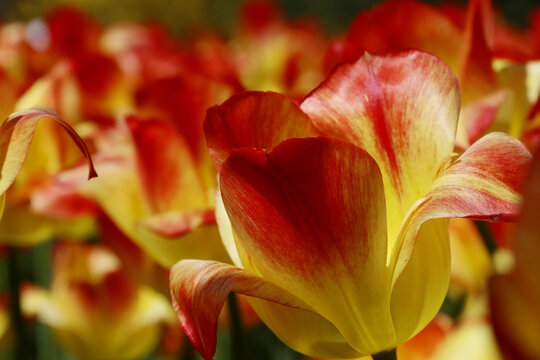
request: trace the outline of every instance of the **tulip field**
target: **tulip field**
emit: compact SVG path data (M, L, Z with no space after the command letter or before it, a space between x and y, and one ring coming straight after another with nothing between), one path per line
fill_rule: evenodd
M0 50L0 360L522 360L540 360L540 8L523 1L521 17L503 1L479 0L427 3L416 0L388 0L360 5L314 1L320 11L303 11L303 2L260 0L174 2L161 9L161 1L109 4L105 2L22 0L1 5Z

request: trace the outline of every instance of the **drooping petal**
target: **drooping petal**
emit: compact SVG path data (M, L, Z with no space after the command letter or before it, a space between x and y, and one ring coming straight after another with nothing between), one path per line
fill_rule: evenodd
M249 255L249 259L264 278L285 289L308 304L337 327L349 344L361 354L377 352L393 345L394 331L389 309L389 274L386 268L386 218L383 187L380 172L374 160L366 152L351 144L327 138L310 138L286 140L267 155L255 149L246 149L232 154L222 167L220 182L223 201L238 241ZM242 258L243 267L249 268L247 262Z
M70 125L65 122L62 118L51 109L43 107L35 107L33 109L17 112L4 121L0 129L0 194L4 193L13 182L18 173L22 167L26 155L28 151L37 122L43 118L50 118L58 122L67 132L88 160L89 164L89 179L97 176L90 157L89 151L83 141L77 134Z
M445 295L450 273L448 234L447 228L441 222L443 218L458 217L466 217L483 220L502 220L515 218L519 211L521 200L519 189L531 157L529 153L521 143L508 135L500 133L491 133L474 144L452 165L441 173L428 194L410 209L410 213L403 225L391 258L391 265L394 269L393 282L392 304L403 311L404 304L411 304L408 312L399 311L393 312L394 321L403 329L397 329L398 337L419 331L435 315ZM416 284L416 291L410 291L412 284ZM421 314L416 317L410 314Z
M321 354L341 353L352 358L357 353L348 346L334 326L316 313L306 304L278 286L248 271L229 265L211 261L183 260L172 267L170 275L172 302L183 328L195 347L206 360L212 359L216 348L216 335L219 315L228 295L232 291L249 296L248 301L271 329L290 346L306 353Z
M216 106L209 109L204 127L211 155L219 169L233 150L248 147L270 150L282 141L291 138L315 136L317 133L308 117L302 111L292 100L281 94L269 92L243 92L232 97L220 106Z
M426 194L443 164L447 161L453 150L460 101L457 81L451 69L435 56L415 51L409 51L378 56L366 54L358 60L341 66L301 104L301 108L306 112L318 128L326 134L345 139L367 151L377 161L383 177L388 215L389 250L399 230L399 224L413 203Z

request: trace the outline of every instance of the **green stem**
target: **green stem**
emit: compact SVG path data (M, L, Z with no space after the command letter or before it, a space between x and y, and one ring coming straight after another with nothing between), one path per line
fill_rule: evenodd
M248 354L247 345L245 339L245 335L243 329L241 315L238 305L238 301L235 293L231 292L228 298L228 304L230 316L231 323L232 343L231 345L232 359L239 360L248 360L251 358Z
M487 249L491 256L494 253L497 248L497 244L492 234L487 222L483 221L475 221L475 224L482 238Z
M195 351L193 346L190 340L188 339L186 339L185 343L184 348L180 355L181 355L180 359L183 360L195 360Z
M397 360L396 348L394 348L394 349L386 351L385 351L375 354L372 355L372 359L375 360Z
M20 300L20 288L22 281L22 269L20 255L20 250L15 247L9 247L8 256L8 272L10 296L10 317L15 334L14 355L14 360L25 360L33 358L32 353L31 335L24 321L21 309Z

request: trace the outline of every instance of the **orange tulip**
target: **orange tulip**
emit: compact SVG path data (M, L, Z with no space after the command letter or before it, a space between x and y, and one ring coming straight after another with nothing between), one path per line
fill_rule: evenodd
M462 217L489 220L512 219L518 214L521 199L518 189L531 156L520 142L503 133L492 133L477 141L454 162L453 152L460 101L457 80L449 67L432 55L414 51L379 56L366 55L358 60L342 65L298 106L283 96L271 93L244 93L234 96L222 105L209 110L205 128L211 153L219 170L221 202L217 203L217 218L223 240L237 267L209 261L183 260L171 269L171 294L181 323L188 336L205 359L211 359L215 351L217 318L228 293L232 291L248 295L250 304L275 334L293 349L313 357L332 358L353 358L393 348L415 335L435 316L447 291L450 274L450 258L447 217Z

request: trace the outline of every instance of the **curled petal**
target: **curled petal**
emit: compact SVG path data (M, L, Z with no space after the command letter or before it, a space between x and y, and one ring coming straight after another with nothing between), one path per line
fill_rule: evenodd
M251 273L231 265L211 261L193 260L183 260L172 267L170 275L171 295L174 307L178 314L181 325L195 347L205 359L211 360L215 352L216 346L217 323L219 315L230 291L275 302L287 306L310 311L309 307L301 301L277 286Z
M270 92L243 92L232 97L223 104L209 109L204 127L210 151L218 169L234 149L239 149L245 147L253 147L261 149L270 150L282 141L291 138L315 136L316 131L309 119L295 103L284 95Z
M520 210L521 198L519 191L531 159L531 155L521 142L508 135L501 133L492 133L485 136L473 145L453 164L438 177L427 196L419 201L412 209L402 228L398 242L393 254L398 261L394 279L396 279L414 246L414 239L419 228L424 222L430 219L453 217L465 217L481 220L510 220L515 219Z
M67 132L88 160L89 164L89 173L88 177L92 178L97 176L88 150L82 139L78 136L74 129L57 114L51 109L43 107L36 107L32 109L18 112L6 119L0 128L0 194L5 192L13 182L22 167L25 158L28 151L37 122L43 118L51 118L58 122Z
M434 316L443 299L449 279L449 256L448 239L444 240L441 225L442 218L463 217L484 220L502 220L515 218L520 211L521 197L518 192L531 158L530 154L520 142L508 135L501 133L491 133L474 144L452 165L439 175L427 196L416 203L403 225L391 258L394 270L392 282L394 286L392 303L399 304L400 300L418 296L418 293L408 292L406 284L416 283L429 292L422 296L424 301L409 302L421 316L400 320L397 313L394 317L397 322L405 322L404 327L418 332ZM410 320L415 319L416 323Z

